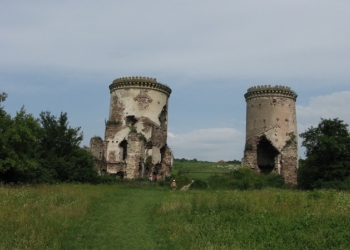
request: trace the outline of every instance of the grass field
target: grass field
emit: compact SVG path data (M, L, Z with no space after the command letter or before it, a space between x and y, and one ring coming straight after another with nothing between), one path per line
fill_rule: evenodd
M171 191L168 187L160 187L148 182L126 182L122 184L104 185L77 185L69 184L14 187L8 186L0 186L0 223L2 227L0 234L0 249L347 249L350 244L350 194L345 192L327 191L304 192L293 190L267 189L258 191L210 190Z
M173 165L172 174L176 175L180 173L180 174L184 174L188 176L189 178L205 180L206 179L211 175L216 174L223 174L228 173L233 169L231 168L236 168L240 166L241 165L229 163L218 163L198 161L189 160L183 161L179 160L175 160Z

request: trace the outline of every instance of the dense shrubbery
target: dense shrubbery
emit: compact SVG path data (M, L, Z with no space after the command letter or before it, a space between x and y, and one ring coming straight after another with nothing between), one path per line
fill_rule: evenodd
M66 113L61 113L59 117L56 117L47 111L41 113L39 119L34 118L31 114L27 114L23 107L13 118L0 107L0 180L6 182L39 183L72 182L96 182L97 178L97 174L93 167L93 159L90 153L79 146L83 138L80 128L71 128L68 124L68 118ZM6 93L0 94L1 101L6 100Z
M264 175L255 173L247 168L243 168L230 172L230 174L220 175L215 175L208 178L208 184L210 188L215 189L232 189L245 190L260 189L264 188L269 187L283 188L285 186L283 177L279 175L275 174Z

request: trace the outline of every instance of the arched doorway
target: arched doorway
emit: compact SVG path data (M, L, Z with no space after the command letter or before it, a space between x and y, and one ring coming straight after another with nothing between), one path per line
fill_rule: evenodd
M278 156L279 152L271 143L265 136L262 136L257 146L257 164L261 172L261 173L268 174L272 172L275 167L275 157Z

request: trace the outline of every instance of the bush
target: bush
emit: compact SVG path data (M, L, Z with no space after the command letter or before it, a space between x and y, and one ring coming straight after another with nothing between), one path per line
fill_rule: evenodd
M194 179L194 181L190 187L190 189L197 189L195 190L202 189L207 189L208 187L207 181L206 183L205 181L198 179Z
M241 168L233 171L229 174L221 175L213 175L208 178L208 184L210 188L215 189L232 189L245 190L262 189L268 187L281 188L285 187L284 180L282 176L272 173L268 175L258 174L247 168Z
M277 175L277 174L272 173L270 174L265 176L266 185L269 187L280 188L286 187L285 186L284 178L280 175Z

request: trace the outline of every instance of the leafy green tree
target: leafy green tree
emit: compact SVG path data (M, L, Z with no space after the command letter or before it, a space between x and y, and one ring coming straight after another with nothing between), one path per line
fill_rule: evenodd
M93 159L92 154L79 146L83 138L80 128L73 128L68 125L68 118L66 113L61 113L59 117L55 117L48 112L42 112L39 119L35 119L31 114L27 114L24 108L17 112L14 118L5 112L1 104L6 100L7 93L0 93L0 180L8 182L29 182L33 183L65 181L68 182L76 181L81 182L96 182L97 174L93 166Z
M68 125L68 120L67 113L61 113L59 117L54 116L49 112L48 111L40 113L40 122L42 129L42 133L39 145L41 149L40 160L42 165L45 169L45 177L47 180L62 181L69 181L67 182L75 181L84 182L93 181L97 177L97 173L94 168L92 155L84 149L80 148L79 144L83 140L83 135L80 131L80 127L76 128L73 128Z
M311 127L299 136L304 139L302 144L306 149L306 158L299 167L298 172L298 183L300 187L305 189L324 188L328 188L345 189L344 183L350 176L350 135L346 125L342 120L336 119L321 119L321 121L317 127Z
M21 181L27 181L27 174L40 168L40 165L38 161L38 141L40 133L40 128L38 120L34 118L31 114L27 114L23 106L20 111L16 113L16 115L13 119L0 107L0 131L1 135L0 140L0 169L1 179L5 181L12 181L16 182ZM3 93L0 96L1 102L5 101L7 95Z
M1 106L0 107L0 174L2 175L8 171L11 168L10 159L8 159L8 155L10 154L8 146L8 141L10 136L9 134L9 130L12 125L12 123L11 116L5 112ZM0 104L4 101L5 101L7 96L6 93L1 93L0 96Z

